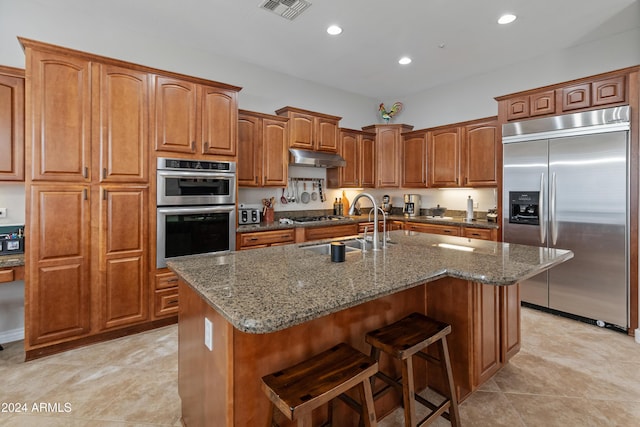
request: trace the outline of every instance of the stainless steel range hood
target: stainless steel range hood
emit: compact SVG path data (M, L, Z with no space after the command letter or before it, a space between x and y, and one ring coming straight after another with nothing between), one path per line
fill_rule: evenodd
M302 149L290 148L290 165L299 166L306 166L326 168L342 167L346 165L346 161L338 154L315 151Z

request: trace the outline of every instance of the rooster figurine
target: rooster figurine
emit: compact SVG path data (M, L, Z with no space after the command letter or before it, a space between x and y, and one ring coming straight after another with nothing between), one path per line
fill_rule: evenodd
M381 117L386 121L384 122L388 124L390 119L402 110L403 104L400 102L395 102L392 106L390 110L388 112L385 108L384 103L380 103L379 107L379 111L381 115Z

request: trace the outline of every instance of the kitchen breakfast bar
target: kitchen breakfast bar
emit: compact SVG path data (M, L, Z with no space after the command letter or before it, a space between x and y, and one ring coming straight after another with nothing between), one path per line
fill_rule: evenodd
M462 401L500 369L520 348L520 306L518 282L572 258L571 251L405 231L390 232L391 243L385 250L347 251L344 262L331 262L331 256L309 248L318 242L241 251L218 255L199 255L168 260L167 264L179 276L179 392L182 402L182 418L185 426L266 426L270 402L261 389L261 377L310 357L344 341L366 354L371 350L363 337L367 332L393 322L413 312L420 312L452 325L448 340L457 397ZM442 378L427 366L421 366L416 381L417 388L442 389ZM398 395L389 393L375 403L379 420L399 405ZM357 425L357 414L339 401L333 412L342 425ZM381 369L394 370L393 361L381 360Z

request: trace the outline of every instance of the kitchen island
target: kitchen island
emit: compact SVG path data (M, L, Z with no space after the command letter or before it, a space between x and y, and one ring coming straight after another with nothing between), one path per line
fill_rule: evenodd
M450 351L458 396L463 399L494 374L519 348L519 300L517 283L571 258L573 254L568 251L402 231L391 232L392 245L383 251L348 252L344 263L332 263L330 257L304 248L304 244L240 251L224 255L194 256L168 261L168 266L179 275L179 389L184 423L189 427L207 425L212 419L222 426L252 426L265 424L269 401L260 389L260 378L273 371L293 364L340 342L347 342L365 353L370 352L363 335L368 331L392 322L414 311L424 313L451 324ZM378 415L383 416L397 404L392 393L375 403ZM428 386L440 390L440 380L436 374L428 372ZM336 404L345 426L353 412Z

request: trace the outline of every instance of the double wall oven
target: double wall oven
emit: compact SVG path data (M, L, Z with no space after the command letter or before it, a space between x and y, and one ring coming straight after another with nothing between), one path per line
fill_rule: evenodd
M166 267L166 259L179 256L230 251L235 249L236 218L236 162L214 161L198 161L182 159L157 158L157 268Z

